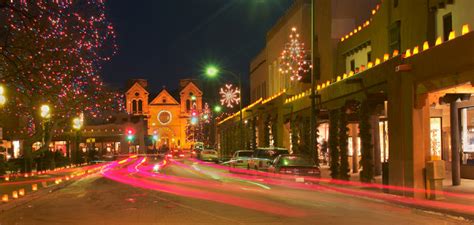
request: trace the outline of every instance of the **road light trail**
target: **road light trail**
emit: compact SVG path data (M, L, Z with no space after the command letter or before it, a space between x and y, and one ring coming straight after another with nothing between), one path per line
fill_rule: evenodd
M281 205L273 204L272 203L260 200L254 200L242 197L238 197L233 195L218 193L211 190L198 189L180 186L171 184L159 183L155 181L147 179L152 177L143 178L138 176L134 173L131 174L130 171L139 172L134 170L144 160L140 158L125 168L121 167L120 165L115 163L110 165L101 172L104 177L119 182L146 189L158 191L181 196L198 199L212 201L244 208L250 209L267 213L291 217L300 217L308 214L304 211Z

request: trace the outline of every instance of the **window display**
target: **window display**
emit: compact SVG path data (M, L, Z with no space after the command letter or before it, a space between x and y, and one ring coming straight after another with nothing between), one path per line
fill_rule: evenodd
M442 127L441 123L442 119L438 117L432 117L434 118L430 118L430 139L431 159L434 160L439 160L441 159L441 155L442 147L441 149L442 144L441 143Z

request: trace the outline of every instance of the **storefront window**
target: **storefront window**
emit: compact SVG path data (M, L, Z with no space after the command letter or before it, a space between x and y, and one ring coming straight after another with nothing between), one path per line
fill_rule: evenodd
M356 146L354 146L354 139L353 137L349 137L348 140L348 155L353 157L354 147L356 147L357 156L360 156L361 154L360 148L361 144L361 140L360 137L357 137L356 140Z
M465 108L461 109L461 121L462 131L461 135L462 143L462 162L463 164L474 165L474 107L470 107L472 108Z
M441 118L437 117L433 117L435 118L430 118L430 139L431 159L434 160L440 160L441 158L441 138L442 130Z
M381 151L380 152L381 156L381 160L382 162L386 162L388 161L389 153L388 133L388 125L387 121L380 121L379 124L379 131L380 143L380 147Z

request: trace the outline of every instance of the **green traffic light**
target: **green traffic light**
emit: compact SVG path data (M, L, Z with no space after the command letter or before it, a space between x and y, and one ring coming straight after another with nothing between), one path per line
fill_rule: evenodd
M134 139L134 135L128 135L127 138L128 141L132 141Z

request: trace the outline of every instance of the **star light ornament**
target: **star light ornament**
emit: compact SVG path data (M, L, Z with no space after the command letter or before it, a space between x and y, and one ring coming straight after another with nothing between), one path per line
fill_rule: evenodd
M220 103L221 101L221 105L225 106L228 108L233 108L234 106L235 105L240 103L240 89L232 86L232 84L226 84L225 87L221 88L220 91L221 98Z
M300 81L305 73L308 73L312 67L310 59L308 59L308 52L305 50L304 45L299 39L300 35L297 32L297 28L293 27L290 35L289 36L290 40L285 44L285 48L281 54L281 61L279 70L282 74L290 76L291 81Z

